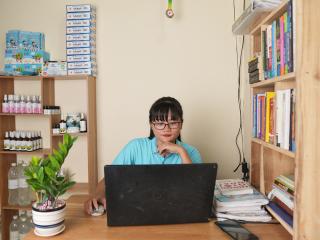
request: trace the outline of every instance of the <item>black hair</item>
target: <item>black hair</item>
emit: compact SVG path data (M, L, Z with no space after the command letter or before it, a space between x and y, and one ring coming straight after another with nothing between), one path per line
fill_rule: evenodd
M183 122L183 112L181 104L174 98L170 97L163 97L154 102L149 111L149 123L151 123L154 121L168 121L168 117L169 111L171 114L171 120L178 120L182 122ZM150 132L149 139L151 139L155 136L151 127L150 128ZM179 135L177 139L181 142L181 136Z

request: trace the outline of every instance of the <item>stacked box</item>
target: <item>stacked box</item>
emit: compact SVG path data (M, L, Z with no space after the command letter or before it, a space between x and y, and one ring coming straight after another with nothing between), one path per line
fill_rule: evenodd
M50 56L48 52L44 51L45 47L45 38L43 33L26 31L16 30L9 30L6 34L6 44L5 55L4 64L5 62L4 70L7 74L14 75L41 75L43 68L45 62L50 60Z
M95 76L97 71L96 60L96 14L95 9L92 5L88 4L83 4L79 5L66 5L66 54L68 75L79 75L77 74L93 75Z

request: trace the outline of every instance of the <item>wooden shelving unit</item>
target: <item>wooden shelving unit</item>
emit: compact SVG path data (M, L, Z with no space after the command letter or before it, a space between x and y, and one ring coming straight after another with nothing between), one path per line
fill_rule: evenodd
M319 150L320 142L320 115L314 112L318 112L320 99L319 89L320 89L319 73L318 69L319 57L316 53L320 46L320 35L314 33L318 32L317 26L320 20L320 14L317 12L320 7L320 1L316 0L311 0L307 3L302 0L292 0L293 10L293 44L294 72L281 76L251 84L251 96L263 92L294 88L296 91L296 120L295 124L296 152L286 150L257 138L251 138L251 162L250 175L251 183L263 193L266 194L271 191L274 178L280 175L295 174L295 182L294 223L292 228L276 214L271 208L267 207L268 210L293 237L293 239L317 239L320 235L320 228L318 220L320 211L317 206L319 199L317 190L319 185L319 162L320 154ZM257 26L251 32L251 54L260 53L262 48L262 31L276 19L284 13L287 8L288 0L284 0L280 6L272 12Z
M58 142L62 140L63 134L53 135L51 127L60 121L62 115L58 114L53 115L37 114L7 114L3 113L0 105L0 177L0 200L2 224L2 239L5 240L9 239L9 226L13 215L17 214L17 210L30 210L32 206L11 206L7 204L8 192L7 188L8 184L7 174L12 162L16 162L19 155L25 155L29 156L37 155L44 156L50 154L54 148L58 148ZM55 85L56 81L71 81L78 80L85 81L86 91L87 107L84 111L87 118L87 132L72 134L70 135L86 138L87 145L88 175L88 183L79 183L79 186L75 185L73 189L77 190L81 189L81 191L85 190L89 194L94 192L98 181L97 176L96 121L96 80L93 76L80 75L78 76L50 76L46 77L40 76L0 76L0 97L2 98L4 94L15 94L15 81L30 81L40 84L42 105L55 105ZM42 118L48 122L50 133L48 133L49 139L49 144L46 148L31 152L11 151L3 151L3 139L6 131L12 131L16 129L16 119L21 117L36 118Z

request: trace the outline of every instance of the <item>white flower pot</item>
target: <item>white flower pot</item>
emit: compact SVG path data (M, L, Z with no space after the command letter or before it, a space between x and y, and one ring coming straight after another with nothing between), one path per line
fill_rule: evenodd
M35 229L34 231L36 235L41 236L53 236L58 234L64 231L65 227L64 222L65 218L65 214L66 204L64 203L65 204L55 209L41 210L40 210L34 207L36 206L32 206L32 216Z

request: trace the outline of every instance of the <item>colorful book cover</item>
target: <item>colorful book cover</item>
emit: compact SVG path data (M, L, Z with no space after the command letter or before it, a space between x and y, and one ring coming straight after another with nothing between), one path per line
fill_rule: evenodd
M284 63L284 15L280 17L280 75L284 75L285 74Z
M293 72L294 71L293 66L293 27L292 10L292 1L289 1L288 6L287 13L288 11L288 28L289 42L289 46L288 47L289 49L288 54L289 52L288 59L288 70L289 72Z
M285 74L289 73L288 72L288 47L289 43L288 28L288 15L286 11L284 14L284 62Z
M295 124L296 118L295 114L296 102L295 89L291 89L291 107L290 130L290 145L289 150L293 151L294 152L296 151L296 147L295 130Z
M269 25L267 28L267 49L268 47L267 51L268 55L267 54L268 62L268 79L272 78L272 25Z
M270 99L270 118L269 116L270 121L269 130L269 141L271 144L275 144L275 93L274 91Z
M280 19L277 19L276 22L276 70L277 68L276 72L276 76L280 76L281 70L281 55L280 38Z
M277 59L276 54L277 56L276 49L276 41L277 43L276 34L276 20L274 20L272 24L272 58L271 56L272 60L272 75L271 73L272 78L277 76Z
M275 92L267 92L266 95L266 119L265 136L265 141L269 143L270 141L270 121L271 111L270 104L271 106L270 102L271 98L274 98L275 94Z
M283 220L290 226L293 227L293 217L291 216L280 207L276 204L273 202L269 202L268 206Z

